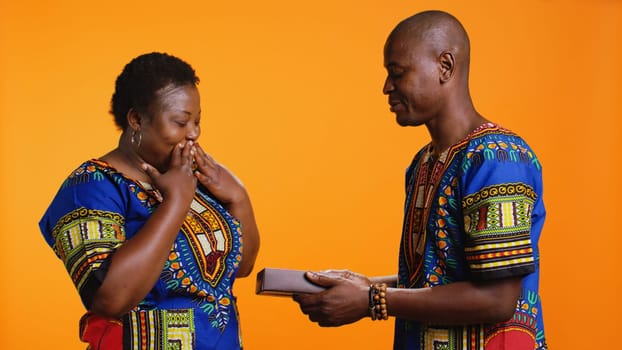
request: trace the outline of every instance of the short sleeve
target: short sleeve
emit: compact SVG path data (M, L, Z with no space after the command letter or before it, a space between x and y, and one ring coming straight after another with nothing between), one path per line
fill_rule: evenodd
M118 184L106 174L92 167L89 172L87 167L83 166L74 172L65 182L50 205L40 222L40 228L46 240L63 263L79 293L84 305L88 308L95 293L104 279L111 256L125 240L125 222L122 196L118 188Z
M462 186L463 190L462 207L465 236L465 256L471 276L475 280L488 280L529 274L535 270L535 261L534 240L531 234L535 207L541 192L541 171L539 163L535 155L519 137L496 136L479 139L470 144L463 168Z

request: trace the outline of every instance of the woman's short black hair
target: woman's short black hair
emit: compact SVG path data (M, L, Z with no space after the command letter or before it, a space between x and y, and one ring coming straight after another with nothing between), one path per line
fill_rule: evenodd
M116 80L114 93L111 100L111 113L114 117L116 125L124 131L128 125L127 113L132 108L139 112L148 113L150 105L155 101L157 91L169 85L180 86L191 84L196 86L199 82L194 70L188 63L174 56L165 53L153 52L138 56L128 63Z

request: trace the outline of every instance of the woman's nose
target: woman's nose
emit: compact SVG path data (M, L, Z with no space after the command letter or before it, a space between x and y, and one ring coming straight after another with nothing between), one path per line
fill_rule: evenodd
M190 125L186 137L189 140L196 141L199 137L201 132L200 125Z

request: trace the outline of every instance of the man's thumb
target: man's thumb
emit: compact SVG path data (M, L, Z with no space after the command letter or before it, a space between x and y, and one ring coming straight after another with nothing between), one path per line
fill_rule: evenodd
M308 271L305 275L308 280L314 284L325 287L331 287L337 284L338 284L338 278L336 278L320 272L314 272Z

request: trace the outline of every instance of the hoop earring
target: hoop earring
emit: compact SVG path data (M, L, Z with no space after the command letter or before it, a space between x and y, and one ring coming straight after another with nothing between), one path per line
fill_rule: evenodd
M135 146L138 149L140 147L142 139L142 133L139 132L140 131L135 130L132 132L131 139L131 144ZM137 132L138 132L138 140L137 140L136 136Z

